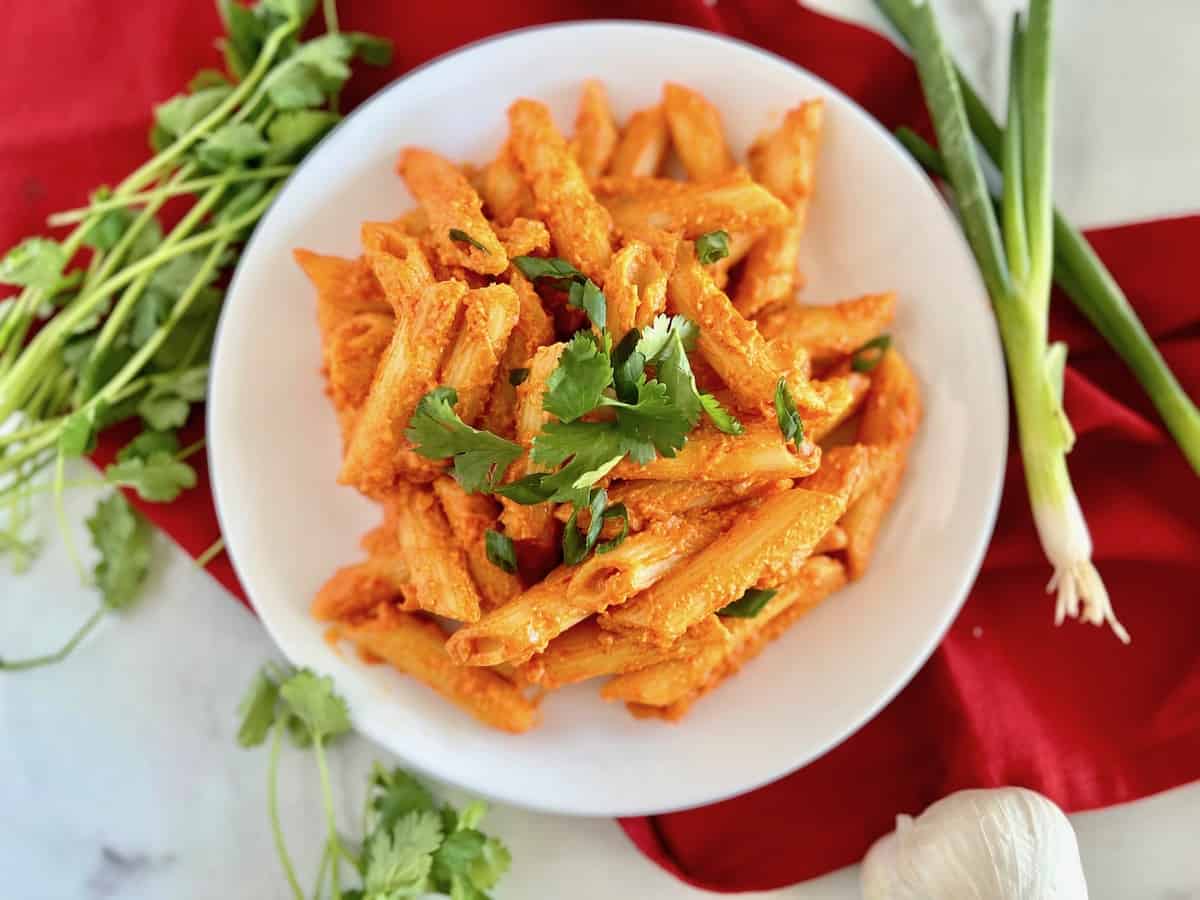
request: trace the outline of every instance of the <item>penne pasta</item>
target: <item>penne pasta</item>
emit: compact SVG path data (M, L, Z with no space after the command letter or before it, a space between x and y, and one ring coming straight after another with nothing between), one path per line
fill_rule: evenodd
M459 266L477 273L499 275L508 267L507 254L482 211L482 201L464 175L448 161L427 150L409 147L401 155L397 169L429 218L428 238L436 249L438 259L447 266Z
M802 478L815 472L820 464L820 450L808 440L802 442L798 448L785 442L776 424L772 422L748 424L742 435L727 435L703 426L692 433L683 448L673 457L657 457L644 465L623 461L611 471L612 479L670 481L714 481L737 482L748 479L759 480Z
M509 141L504 144L496 159L483 168L476 182L478 191L491 218L500 226L509 226L517 217L537 218L532 193L525 179Z
M673 655L642 668L624 673L618 673L601 688L601 697L606 700L619 700L655 706L665 706L686 695L705 681L709 673L714 670L729 653L732 645L732 636L718 616L712 614L690 629L674 646L689 644L687 653ZM689 641L687 636L698 630L705 630L705 639Z
M847 510L840 523L846 534L845 554L848 574L851 580L856 580L866 572L872 558L884 517L896 498L906 462L906 450L898 445L873 448L869 481L866 491Z
M827 306L804 306L788 303L773 307L756 318L760 332L765 338L805 347L815 363L826 363L850 354L885 331L894 317L896 297L892 292L866 295Z
M380 222L364 222L360 231L366 258L396 316L408 315L422 293L434 280L432 269L425 255L422 242L397 224Z
M793 485L790 479L760 481L641 481L619 482L610 486L608 490L609 504L622 504L627 510L629 527L636 532L650 524L676 515L721 508L788 489ZM558 518L565 522L572 511L569 505L564 504L555 512ZM589 521L586 511L580 511L579 527L586 527Z
M336 328L330 335L325 350L326 364L327 392L341 425L344 450L348 447L379 363L391 341L395 326L392 315L383 313L366 312L353 315Z
M858 435L860 441L867 444L887 444L894 443L906 446L914 436L921 417L920 393L915 376L901 355L895 349L888 349L871 373L870 389L865 402Z
M605 278L605 294L607 302L608 328L618 341L638 323L648 324L665 309L668 273L659 262L651 247L641 241L631 241L614 255Z
M801 414L807 439L816 442L823 441L861 408L870 386L870 379L860 373L850 372L822 381L799 381L789 377L789 383L799 404L802 390L809 389L815 390L819 402L825 408L814 412L804 410Z
M593 180L605 172L613 155L618 139L618 132L603 84L595 79L584 83L575 124L575 133L571 145L571 151L586 179Z
M601 694L608 699L625 699L634 715L652 715L675 721L681 718L695 701L710 691L760 653L765 646L846 583L846 574L841 564L827 556L813 556L794 579L781 586L760 612L754 618L730 618L722 620L731 638L714 665L689 667L685 672L673 671L672 663L661 664L648 673L636 673L610 681Z
M521 592L521 583L514 574L510 574L491 562L487 555L485 535L488 529L497 529L500 506L496 501L482 494L468 494L452 477L441 477L433 482L433 488L455 539L464 551L468 569L479 591L484 611L504 605Z
M845 549L848 543L848 536L842 525L834 524L813 549L813 556L833 553Z
M771 228L750 253L733 303L743 315L750 316L772 304L790 300L798 283L798 256L814 181L815 165L823 127L824 103L818 99L805 102L787 114L780 128L763 136L749 150L749 165L753 177L789 207L794 215L788 224Z
M417 614L392 612L373 621L339 626L338 633L370 654L387 662L398 670L422 682L481 722L495 728L514 733L527 732L537 721L537 707L503 676L489 669L460 667L454 664L445 650L445 635L437 624Z
M446 517L434 494L427 488L401 483L387 500L387 510L394 527L400 555L408 569L408 583L411 588L410 598L417 608L462 622L476 622L480 617L481 603L478 591L468 569L463 549L452 534Z
M551 244L549 231L541 220L517 217L509 225L496 227L495 231L509 258L528 255L549 253Z
M540 298L528 280L514 268L509 269L508 280L518 299L518 317L503 353L483 423L485 430L505 436L513 436L516 432L517 387L513 382L528 376L528 364L538 348L554 342L554 331L552 319L543 307Z
M759 238L760 231L739 231L729 235L728 246L728 255L710 264L706 268L716 285L723 290L727 286L731 269L744 259Z
M685 241L679 244L674 271L669 279L667 298L669 311L684 315L700 326L697 348L702 358L716 370L742 407L748 409L761 408L773 396L781 374L754 324L741 316L696 259L695 244Z
M433 284L424 291L409 326L399 324L386 351L381 359L345 458L339 478L342 483L354 485L369 496L378 495L394 483L397 472L397 455L407 447L403 432L420 398L434 386L433 381L450 339L450 334L467 292L466 285L453 281Z
M665 648L648 643L631 634L622 634L605 630L593 619L584 620L552 640L545 649L517 668L517 678L547 690L553 690L591 678L635 671L669 659L692 656L713 643L723 641L728 635L715 617L710 617L688 631L677 643Z
M324 584L314 599L311 610L315 618L322 621L347 621L371 613L380 603L392 603L404 608L415 609L407 566L402 556L395 529L395 520L389 516L382 525L363 536L361 544L367 555L366 560L340 569Z
M741 231L751 231L786 224L792 215L787 207L765 189L751 180L744 170L735 170L715 181L700 183L651 178L604 176L595 183L595 196L611 215L613 223L622 233L633 234L650 229L680 232L689 241L711 231L724 230L731 234Z
M694 556L686 566L679 567L636 598L600 618L604 628L645 631L657 643L675 642L690 626L739 598L774 568L791 564L798 554L810 552L843 512L844 504L834 496L796 488L768 498L738 518L731 528Z
M667 83L663 90L663 106L673 145L690 179L694 181L710 181L729 171L733 166L733 159L726 142L719 112L703 95L679 84Z
M611 256L610 233L613 226L608 212L596 201L578 165L570 154L545 105L531 100L519 100L509 108L512 149L531 187L538 209L543 212L557 252L595 281L601 282Z
M327 346L328 338L332 331L349 318L359 313L370 312L386 313L390 309L381 287L364 259L352 259L320 254L302 249L294 249L293 256L317 291L317 318L323 348Z
M465 423L473 425L482 413L500 365L500 359L519 316L519 300L514 290L507 285L497 284L470 291L464 301L463 322L456 341L447 353L442 368L440 384L455 388L458 394L456 410Z
M870 449L861 443L830 448L823 453L822 464L816 473L800 481L797 485L804 489L838 496L846 506L853 504L865 491L872 476L872 461Z
M505 662L521 663L545 649L551 640L588 617L618 605L656 583L682 562L719 536L725 524L723 517L712 514L685 519L678 517L658 523L626 540L610 552L593 556L578 566L561 566L509 603L487 614L475 624L460 629L446 644L452 658L460 664L489 666Z
M669 135L665 114L661 105L633 112L620 135L609 165L609 172L616 176L652 177L658 174L668 147Z

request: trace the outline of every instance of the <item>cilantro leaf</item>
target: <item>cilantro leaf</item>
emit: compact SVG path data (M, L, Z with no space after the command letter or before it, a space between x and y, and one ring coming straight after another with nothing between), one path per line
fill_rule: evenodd
M349 61L356 56L373 65L386 65L391 59L391 42L359 33L339 32L326 34L299 45L291 55L273 70L264 81L266 93L275 107L280 110L321 107L338 93L350 75Z
M456 242L465 243L487 254L491 254L488 248L461 229L451 228L449 231L449 238Z
M332 679L327 676L321 677L307 669L302 669L283 682L280 688L280 697L309 730L315 739L322 739L336 737L350 730L350 721L345 701L335 693Z
M607 493L602 488L593 494L588 505L590 520L586 533L579 530L577 524L579 508L573 510L565 526L562 543L564 562L568 565L575 565L583 561L595 547L603 524L603 513L607 505Z
M340 120L340 116L327 110L317 109L299 109L285 111L276 115L267 126L266 133L270 146L265 158L267 163L288 163L297 162L313 148Z
M276 707L279 696L279 686L264 668L259 671L238 708L238 714L242 717L236 740L243 747L259 746L267 736L276 719Z
M541 472L529 474L514 482L494 486L494 493L507 498L522 505L534 505L547 501L554 492L554 487L543 484L550 475Z
M774 401L778 424L785 441L797 444L803 439L803 423L800 417L784 377L781 377L777 385Z
M703 265L707 265L729 256L729 234L723 230L717 230L702 235L695 241L695 251L698 261Z
M63 425L58 438L58 451L67 457L78 457L93 451L96 447L98 431L103 427L106 404L101 400L84 406L68 416Z
M163 431L182 426L187 420L191 403L203 401L207 388L208 366L201 366L180 371L176 378L154 385L138 404L137 412L151 429Z
M453 474L468 493L493 490L507 468L523 454L524 450L520 445L502 438L490 432L478 430L465 424L454 411L453 406L457 401L457 392L451 387L439 387L426 394L418 404L405 433L417 453L431 459L453 458Z
M212 131L196 148L196 156L201 165L212 171L218 171L239 166L247 162L264 156L271 148L269 143L263 138L258 128L248 122L229 122Z
M734 415L724 408L712 394L702 392L699 397L702 408L709 419L720 432L732 435L740 435L744 433L744 426Z
M586 505L590 498L589 489L623 459L627 451L618 422L585 422L577 420L569 423L551 422L534 438L531 457L533 461L551 468L567 463L554 474L542 475L539 481L539 489L546 495L542 499L557 502L570 502L578 506Z
M155 125L168 144L191 129L223 103L233 91L232 85L216 85L193 93L177 95L155 107L154 116Z
M378 828L389 833L402 816L415 812L425 812L434 810L433 796L423 784L403 769L396 768L388 772L377 763L373 770L371 783L374 795L371 805L378 818Z
M579 332L567 345L555 370L547 380L547 389L544 396L544 409L565 422L572 421L593 410L599 405L605 389L612 383L613 373L608 355L600 350L593 334L589 332Z
M485 533L485 548L487 559L494 565L511 575L517 571L517 562L514 545L511 538L492 529L487 529Z
M627 403L636 403L639 390L646 380L645 370L646 358L636 348L641 339L641 329L634 328L630 330L618 344L612 353L613 385L618 399Z
M617 423L622 439L622 446L635 462L644 464L653 459L656 452L665 457L673 457L686 441L686 435L692 427L683 411L674 403L667 386L663 382L653 379L639 385L637 404L627 404L611 401L607 404L616 407Z
M115 493L98 502L93 515L86 520L93 544L101 557L93 569L94 580L102 595L104 605L113 610L125 609L135 600L148 572L151 559L151 543L152 533L149 525L135 512L122 495Z
M135 459L145 459L156 453L167 453L173 455L179 452L180 446L177 434L173 431L166 431L144 430L119 451L116 458L118 462L124 462Z
M568 302L570 306L584 310L597 330L603 332L606 328L606 299L598 286L590 278L580 282L576 281L571 284L568 294Z
M152 502L170 502L176 499L183 490L194 487L197 481L197 474L193 467L185 462L176 459L173 453L159 450L142 457L135 457L113 463L106 467L104 474L105 479L114 485L135 489L142 499Z
M738 599L731 602L717 611L718 615L726 617L747 618L755 618L770 600L776 595L777 591L773 589L762 589L750 588Z
M400 818L389 832L382 829L376 831L369 844L369 855L364 882L366 897L390 900L414 896L424 892L433 863L433 855L442 844L442 828L439 816L434 811L413 811Z
M694 349L699 330L697 325L682 315L669 316L660 313L651 325L644 329L636 347L637 352L641 353L649 364L653 364L665 348L673 335L678 334L685 351L690 352Z
M45 238L31 237L11 248L0 260L0 283L29 287L48 293L54 292L59 283L68 260L64 249L58 242Z
M530 369L526 367L518 367L510 370L508 377L509 384L515 388L526 381L530 373Z

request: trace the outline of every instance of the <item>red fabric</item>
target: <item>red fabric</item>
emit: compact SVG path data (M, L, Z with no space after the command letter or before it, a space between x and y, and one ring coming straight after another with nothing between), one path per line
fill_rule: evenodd
M949 791L969 786L1019 784L1039 789L1072 811L1123 802L1200 778L1200 602L1200 487L1132 377L1066 302L1058 302L1053 330L1072 345L1065 404L1080 437L1069 464L1094 536L1097 561L1135 644L1123 648L1106 631L1078 626L1051 628L1052 601L1042 593L1048 573L1034 534L1018 460L1012 456L996 535L970 599L938 651L907 688L876 719L821 760L767 787L700 810L622 822L637 846L683 879L717 891L768 888L801 880L856 860L899 812L915 812ZM212 43L218 22L207 0L164 0L130 9L80 0L14 4L0 24L0 246L39 230L48 212L76 205L100 182L114 182L144 157L147 109L179 89L199 67L219 64ZM356 75L347 98L356 102L401 72L466 42L514 27L570 18L640 16L718 30L787 56L837 85L891 127L907 122L928 130L913 66L891 44L863 29L817 15L788 0L648 0L602 3L589 0L404 5L342 0L343 26L385 34L397 41L397 61L390 70ZM1191 394L1200 393L1200 305L1195 298L1193 254L1200 243L1200 216L1101 230L1090 235ZM202 465L201 484L171 506L145 505L144 511L192 555L211 545L218 532ZM225 556L209 568L234 593L244 598ZM121 441L110 438L97 456L103 461Z

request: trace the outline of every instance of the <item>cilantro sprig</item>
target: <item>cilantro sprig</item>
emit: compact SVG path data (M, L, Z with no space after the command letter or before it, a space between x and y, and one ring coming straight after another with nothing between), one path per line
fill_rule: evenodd
M584 310L597 330L604 333L607 325L607 310L606 299L598 286L583 273L562 258L544 258L529 256L518 256L511 261L530 281L544 281L556 288L567 292L569 305Z
M21 293L0 303L0 511L0 548L17 568L27 566L37 546L23 535L30 513L27 497L39 492L46 472L61 473L65 460L93 451L99 434L116 423L140 419L148 433L180 428L206 392L207 366L223 296L222 284L237 260L238 251L297 164L340 119L338 96L356 60L383 65L391 55L387 41L338 29L334 0L324 0L325 33L306 38L315 0L260 0L251 7L234 0L217 0L225 30L221 43L227 71L202 70L182 92L154 108L149 138L154 155L114 187L98 187L86 206L50 216L50 226L71 226L62 238L29 237L0 257L0 282L17 285ZM143 501L168 502L196 481L192 468L162 449L155 453L143 447L125 454L106 470L106 482L136 489ZM190 199L181 217L162 218L165 204ZM59 474L51 484L54 506L61 510L65 481ZM72 546L60 515L64 541Z
M376 761L369 776L363 806L363 832L359 843L348 842L336 828L327 747L352 729L347 706L336 692L332 680L304 669L298 671L271 663L259 671L238 708L240 723L236 739L242 747L257 747L271 739L268 767L268 811L276 849L293 897L302 900L305 896L285 841L278 803L278 771L284 734L299 748L312 748L320 781L327 837L313 897L329 896L341 900L401 900L437 893L464 900L489 900L487 893L508 869L512 858L502 842L478 830L488 806L477 800L458 810L448 804L438 805L427 787L403 769L386 769ZM343 889L344 875L358 878L360 887Z
M479 430L465 424L453 409L458 399L457 393L452 387L439 387L428 393L420 400L405 434L418 454L431 459L453 459L453 474L467 492L492 491L507 468L524 453L522 446L487 431Z

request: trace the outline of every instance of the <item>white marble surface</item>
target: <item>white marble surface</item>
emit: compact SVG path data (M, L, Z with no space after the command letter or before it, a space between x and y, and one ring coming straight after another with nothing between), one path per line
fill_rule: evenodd
M285 887L272 850L265 812L265 753L236 748L233 709L256 667L274 652L257 621L164 540L148 595L141 607L105 625L65 665L24 675L0 675L0 894L17 899L284 897ZM1200 209L1200 123L1191 96L1200 81L1200 9L1194 1L1061 0L1059 4L1057 195L1066 212L1082 224L1095 224ZM514 865L497 898L680 898L707 896L675 881L641 857L611 820L563 819L506 808L494 810L490 825L513 849ZM1094 900L1200 898L1200 787L1198 783L1128 806L1073 816ZM33 573L19 578L0 571L0 652L52 647L91 611L96 599L83 588L54 540ZM939 0L958 56L993 99L1002 90L1003 30L1012 0ZM316 782L309 758L291 754L284 761L281 792L288 835L302 871L314 872L320 829ZM351 740L338 751L336 769L343 803L357 807L368 762L385 755L362 740ZM856 870L848 869L813 882L753 897L838 900L858 897ZM821 0L817 5L836 15L879 24L868 0ZM69 519L80 523L93 501L86 493L74 496Z

